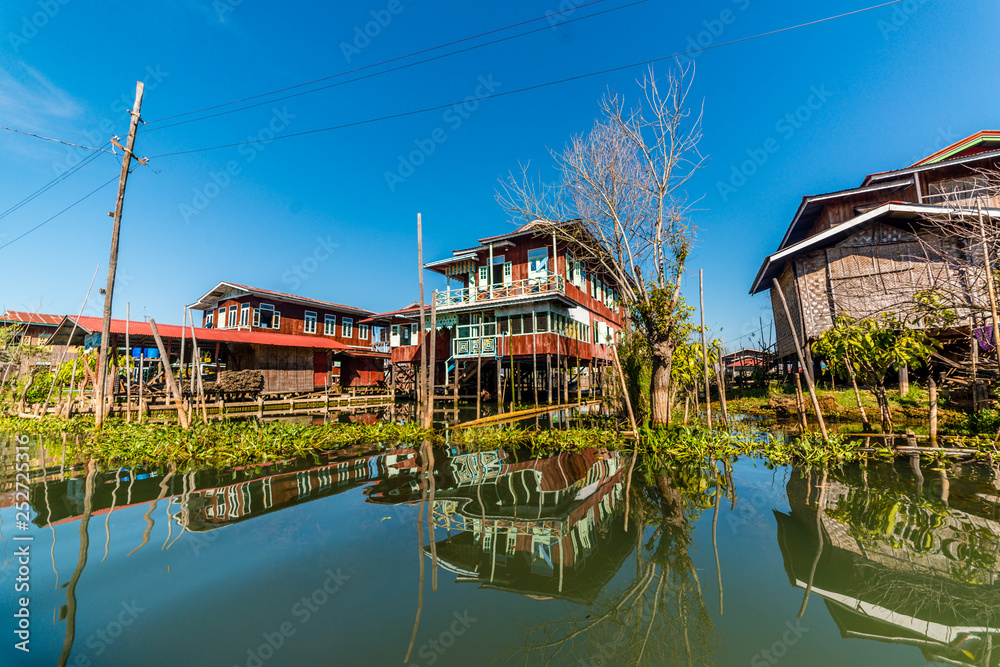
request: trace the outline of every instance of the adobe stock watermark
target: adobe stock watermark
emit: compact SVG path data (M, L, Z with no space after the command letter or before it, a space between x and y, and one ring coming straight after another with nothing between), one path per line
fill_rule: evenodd
M786 629L779 640L775 641L770 647L761 650L752 657L750 663L752 667L767 667L775 665L788 653L790 648L797 644L810 629L801 625L801 620L797 619L793 621L787 621L785 625Z
M334 250L340 246L328 236L325 238L317 237L317 243L312 252L303 257L300 261L293 264L291 268L283 273L282 281L293 289L297 289L317 271L320 265L329 260Z
M145 609L136 605L136 600L130 602L122 601L121 609L113 619L85 639L84 645L92 651L92 656L96 658L102 655L135 621ZM73 664L79 667L88 667L92 664L87 654L81 654L76 657Z
M208 208L212 201L231 185L234 178L241 174L246 165L251 163L267 148L267 143L277 137L297 117L288 111L287 106L280 109L272 109L271 119L255 133L247 136L244 144L239 146L237 151L243 160L229 160L222 168L210 171L208 180L204 185L194 188L190 202L179 204L178 211L185 224L190 224L191 220Z
M945 148L954 144L963 137L955 133L950 125L946 128L938 128L934 138L927 148L911 157L910 164L914 164L940 151Z
M221 24L227 20L228 15L235 11L235 8L241 4L243 0L213 0L212 6Z
M69 4L70 0L39 0L36 5L38 10L22 17L18 32L7 32L6 39L10 44L15 53L18 53L22 46L26 45L40 33L60 12L65 5Z
M492 73L486 77L479 76L473 94L462 101L446 109L442 115L442 121L446 126L440 126L431 131L427 137L415 139L413 143L414 149L405 155L401 154L397 156L398 162L396 169L392 171L385 171L384 176L388 189L392 192L409 177L434 154L440 145L445 143L449 137L448 130L457 131L480 106L481 100L493 94L503 83L494 80Z
M291 617L298 621L300 626L309 622L329 601L351 577L345 574L338 568L335 572L329 569L324 572L327 576L323 583L310 594L295 602L289 610ZM257 647L247 649L244 663L234 663L234 667L261 667L274 656L299 629L291 620L286 620L278 625L273 631L261 633L262 641Z
M889 15L888 19L878 19L877 26L884 40L888 41L896 33L898 33L929 0L905 0L902 2L894 5Z
M89 146L100 147L107 143L111 137L117 124L127 125L126 120L130 118L129 112L134 102L135 97L134 90L125 91L117 97L106 107L107 111L101 115L95 127L82 132ZM61 175L81 162L86 157L93 155L92 151L76 147L70 147L62 158L53 161L52 166L55 175ZM159 64L152 66L146 66L144 75L142 79L145 95L154 90L169 76L169 72L164 72ZM111 114L116 119L112 121Z
M350 42L342 41L339 45L340 50L346 62L351 63L352 59L358 55L371 44L373 40L380 36L396 16L404 10L405 6L402 0L389 0L384 8L369 11L372 19L361 25L356 25Z
M408 667L428 666L433 665L454 645L458 637L462 636L478 619L470 615L468 609L461 613L454 611L452 623L436 637L424 643L417 649L416 654L424 662L410 662Z
M774 126L775 136L768 137L761 145L746 150L747 159L739 163L731 165L729 179L717 181L716 186L719 194L724 202L728 201L729 197L749 182L769 160L772 156L781 150L783 141L787 142L813 118L815 114L825 106L834 94L823 85L810 87L809 94L804 103L777 120Z
M746 11L751 5L751 0L731 0L732 4L736 6L737 11L727 8L720 11L717 17L702 21L703 29L695 35L688 36L686 47L689 52L679 58L682 66L694 61L704 50L716 44L725 31L727 27L733 24L741 13Z

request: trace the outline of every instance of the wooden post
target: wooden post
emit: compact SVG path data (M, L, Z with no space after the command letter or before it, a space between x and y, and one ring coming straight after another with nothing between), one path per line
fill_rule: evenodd
M778 294L783 307L784 313L789 324L798 359L804 373L811 398L824 443L828 441L828 435L816 393L812 375L811 369L806 366L795 325L794 321L791 318L789 309L783 292L777 279L772 279L773 285Z
M185 346L186 338L185 333L187 321L187 307L184 305L182 313L179 361L179 367L177 381L179 394L183 395L183 373L185 365Z
M538 404L537 359L537 322L534 310L531 312L532 322L532 383L534 398L534 405L537 410Z
M154 320L150 319L149 321L153 336L160 354L163 359L164 373L168 389L174 398L178 415L178 419L181 425L185 429L189 427L189 423L188 416L183 406L179 389L176 384L174 378L167 354L160 337Z
M96 401L98 408L95 414L95 427L99 429L103 425L104 415L104 404L107 358L114 290L118 257L120 229L124 198L139 120L144 88L143 81L137 81L136 92L133 108L130 112L131 118L130 127L123 156L116 204L113 219L113 226L107 284L105 291L104 311L97 372L98 380L96 387L97 394Z
M481 408L482 386L481 374L482 362L482 335L480 335L479 345L476 362L477 364L476 375L477 381L476 404L476 419L480 418L482 415ZM482 334L482 329L480 329L480 334Z
M130 302L126 302L125 346L126 350L125 358L126 376L126 422L131 422L131 359L130 336Z
M929 409L929 437L931 446L936 448L937 444L938 418L938 407L937 384L934 375L933 369L930 369L928 379Z
M706 392L705 402L706 404L706 414L709 431L713 431L710 390L709 371L707 353L707 348L705 324L704 305L703 276L703 269L699 269L699 282L700 304L701 326L701 332L703 359L704 381Z
M496 389L497 409L498 415L503 413L502 387L501 376L502 356L498 355L496 359ZM498 345L504 339L500 336L498 336Z
M546 391L548 404L552 405L553 399L553 388L554 386L552 372L552 364L551 353L546 353Z
M556 342L556 365L554 381L556 392L556 404L558 405L562 403L562 398L561 394L562 384L560 373L562 367L561 350L560 340L561 336L557 330L554 334Z
M432 298L430 306L431 312L431 326L430 339L429 362L427 369L427 381L426 410L424 424L424 429L431 429L433 425L433 415L435 388L436 345L437 335L437 315L436 304L437 290L432 291Z
M807 428L807 417L805 407L804 397L801 384L801 374L797 371L795 374L796 392L796 405L799 425L803 433Z
M419 339L420 351L420 372L416 374L416 394L418 405L427 400L427 380L425 376L427 360L426 339L426 322L424 310L424 292L422 250L422 216L418 212L417 217L418 273L420 320L420 335ZM429 428L425 415L423 421L425 428Z
M138 374L139 384L138 411L138 422L143 424L144 410L144 371L145 347L140 351L139 368L139 376Z
M723 425L728 426L728 416L726 392L726 387L725 350L724 338L720 336L721 347L720 356L717 362L718 370L718 383L720 398L720 403Z
M900 367L898 372L899 386L899 392L902 397L909 393L909 381L908 366L904 364ZM831 377L834 375L831 371Z
M515 379L514 362L513 339L513 329L512 325L508 324L508 330L510 361L510 374L511 400L510 411L512 414L515 410Z
M457 356L453 356L455 366L454 371L454 384L453 401L453 405L457 410L459 395L459 360Z
M998 360L1000 364L1000 321L998 321L997 301L993 279L991 260L988 245L986 240L981 201L978 205L979 223L983 247L984 259L993 325L994 343L994 347Z

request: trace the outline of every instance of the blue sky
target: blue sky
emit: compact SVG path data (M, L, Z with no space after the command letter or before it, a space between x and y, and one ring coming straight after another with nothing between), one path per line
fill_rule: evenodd
M650 0L590 18L582 17L628 4L630 0L470 3L382 0L348 3L262 3L234 0L135 3L70 0L11 0L0 5L0 124L89 146L126 134L136 79L145 80L144 127L135 152L150 156L284 135L434 107L754 35L877 4L860 0L813 3L724 0L696 3ZM380 310L392 310L416 299L415 216L423 213L426 261L512 227L494 198L499 179L525 161L551 176L549 152L592 125L600 98L610 87L634 97L641 66L490 100L266 143L154 159L129 177L114 311L177 323L181 310L222 279ZM901 167L978 130L1000 128L994 117L1000 91L995 58L1000 5L969 0L909 0L861 14L696 54L695 101L704 103L704 151L711 160L687 186L699 232L686 292L696 302L697 268L705 269L707 323L731 342L771 319L769 299L746 295L762 257L774 250L803 196L857 186L867 173ZM98 262L102 265L87 312L100 313L115 196L114 183L41 228L0 250L0 307L58 313L77 312ZM373 64L562 10L569 23L553 18L461 44L465 46L539 27L540 32L311 94L261 104L251 109L163 129L153 121ZM89 152L0 131L0 212L14 205ZM1 246L119 174L117 158L104 154L0 222ZM754 172L743 182L733 171ZM428 292L439 283L428 275Z

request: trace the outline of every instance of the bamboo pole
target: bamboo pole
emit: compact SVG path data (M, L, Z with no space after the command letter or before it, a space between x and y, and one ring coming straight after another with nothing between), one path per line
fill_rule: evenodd
M929 373L928 383L929 405L929 437L933 447L937 445L938 417L938 407L937 384L934 376L934 372L932 369Z
M138 411L138 421L141 425L143 421L144 413L144 372L145 348L140 350L139 367L139 371L138 378L139 382Z
M534 398L534 404L537 409L538 405L537 360L537 323L534 310L531 315L532 318L532 383Z
M169 358L159 335L155 321L151 318L149 322L161 359L163 366L166 383L169 391L174 397L178 416L178 420L184 430L190 427L188 416L184 408L180 393L176 385L172 371L169 362Z
M717 362L718 370L718 381L720 397L720 402L723 424L728 427L729 423L728 416L726 390L725 354L725 345L724 338L720 334L721 347L720 356Z
M994 338L994 349L997 355L998 363L1000 363L1000 322L998 318L997 300L996 296L989 250L986 239L981 201L977 205L978 209L979 225L980 229L984 255L984 260L992 318L992 323Z
M419 343L420 347L420 372L415 375L415 390L418 406L422 404L420 400L426 400L427 396L426 392L427 382L425 376L427 360L426 339L426 322L424 308L424 291L422 249L422 215L418 212L417 220L418 279L419 287L420 329ZM426 425L426 416L422 419Z
M805 377L824 443L828 441L828 436L827 431L818 400L812 376L811 370L806 366L795 325L791 317L785 296L776 278L772 280L773 285L778 294L783 307L784 313L789 324L798 359Z
M807 428L807 418L804 401L804 397L801 384L801 373L797 372L795 373L796 395L796 405L799 425L803 433Z
M130 302L126 302L126 332L125 330L126 343L126 422L131 423L131 358L130 335Z
M703 273L703 269L699 269L700 319L701 317L701 335L703 358L703 368L706 393L705 401L706 405L706 414L708 426L710 433L714 430L712 419L708 357L705 323L704 304Z
M437 290L432 291L432 298L430 307L431 311L431 325L430 340L429 363L427 369L427 385L426 404L424 422L424 428L430 430L433 425L433 415L435 388L436 346L437 336L437 315L436 304Z
M90 296L100 265L96 267L84 300L80 308L76 319L73 320L73 325L66 345L61 353L59 362L57 366L56 374L58 374L68 352L69 346L78 327L78 320L82 315ZM46 407L43 411L43 415L48 403L52 388L50 385L50 393L46 400ZM27 326L20 342L22 344L27 332ZM20 362L20 343L17 356L19 364ZM5 373L4 382L0 384L0 388L6 383L6 371ZM72 401L72 388L69 395ZM75 368L76 357L74 357L74 366Z

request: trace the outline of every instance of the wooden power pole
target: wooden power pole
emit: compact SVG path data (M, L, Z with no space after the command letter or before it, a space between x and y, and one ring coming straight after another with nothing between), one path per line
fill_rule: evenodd
M102 332L97 373L95 412L95 428L101 428L105 413L105 387L107 379L107 354L110 335L110 325L119 246L120 227L126 186L140 115L144 86L143 81L138 81L136 87L136 96L131 115L130 127L123 157L113 221L113 227L107 283L105 295Z

